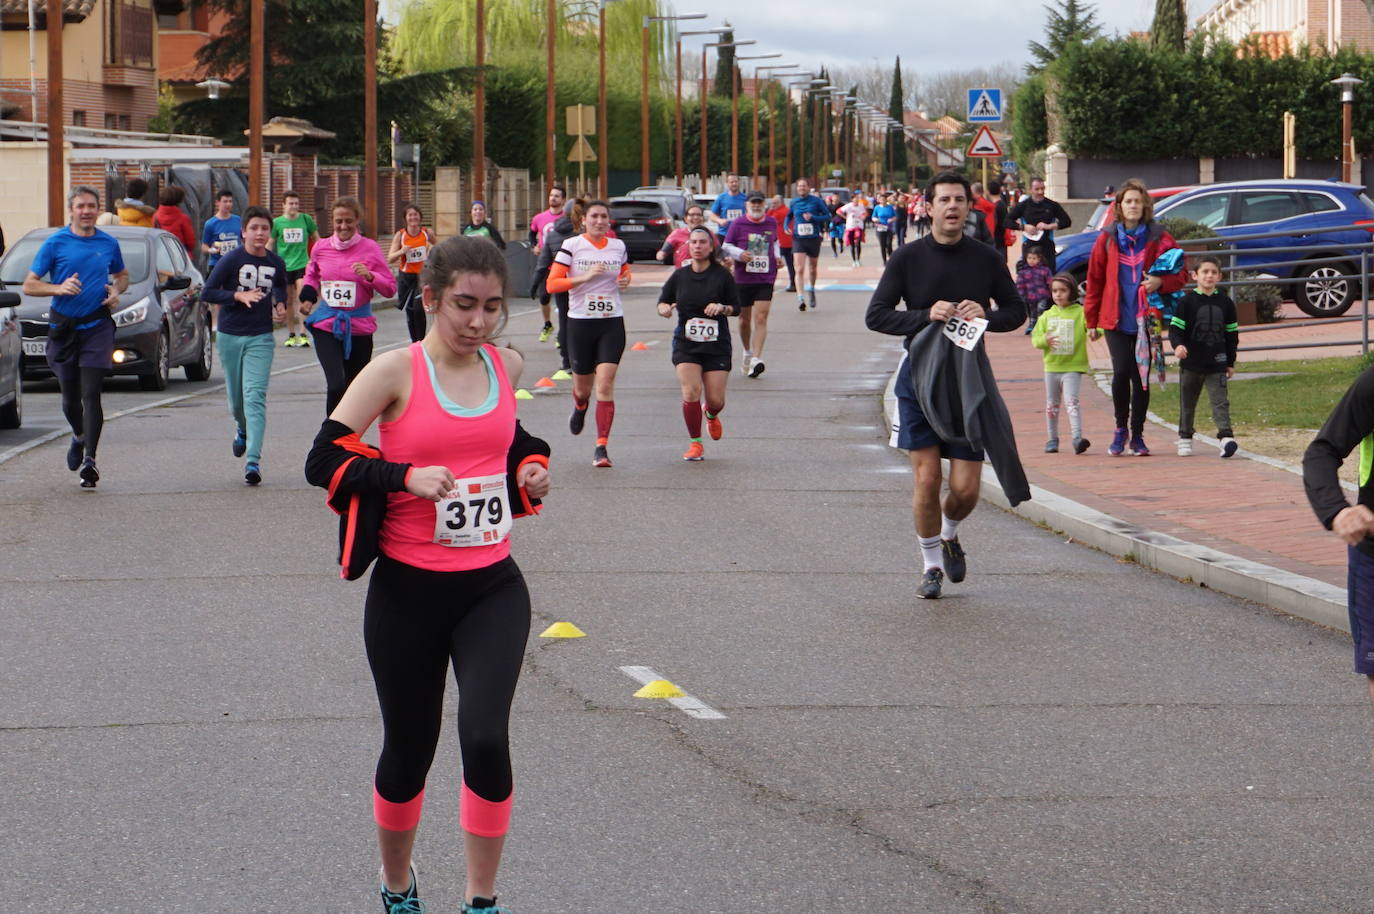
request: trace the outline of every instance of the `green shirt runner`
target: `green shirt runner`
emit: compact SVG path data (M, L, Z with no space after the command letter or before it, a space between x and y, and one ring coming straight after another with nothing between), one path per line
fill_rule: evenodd
M283 260L288 271L305 270L309 256L308 240L319 231L313 217L305 213L300 213L293 219L278 215L273 221L272 232L273 246L276 252Z

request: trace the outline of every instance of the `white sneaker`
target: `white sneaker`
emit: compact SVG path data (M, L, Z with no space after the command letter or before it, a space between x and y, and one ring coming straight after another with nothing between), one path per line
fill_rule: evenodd
M747 375L751 378L757 378L765 371L765 363L760 359L756 357L752 359Z
M745 354L741 361L741 371L744 376L748 377L752 366L753 358L751 355Z
M1222 438L1220 442L1220 456L1223 458L1230 458L1235 454L1238 448L1238 443L1232 438Z
M1176 441L1177 455L1181 457L1185 457L1192 456L1192 440L1181 438Z

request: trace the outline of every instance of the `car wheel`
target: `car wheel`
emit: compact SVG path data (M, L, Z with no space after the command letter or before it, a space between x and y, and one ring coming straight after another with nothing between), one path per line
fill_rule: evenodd
M165 324L158 336L158 349L154 362L154 373L139 376L140 387L144 390L157 391L165 390L168 386L170 377L169 333Z
M200 339L200 351L196 360L184 366L186 376L189 381L206 381L210 376L213 365L213 354L214 346L209 329L209 318L208 313L198 325L198 332Z
M1087 290L1086 276L1087 272L1086 266L1071 272L1077 286L1078 302L1085 301Z
M15 388L15 399L4 407L0 407L0 429L16 429L22 426L22 400L23 396L22 381L18 381Z
M1294 301L1303 312L1314 317L1329 317L1342 315L1349 309L1355 297L1356 283L1351 270L1344 264L1323 264L1300 267L1295 271Z

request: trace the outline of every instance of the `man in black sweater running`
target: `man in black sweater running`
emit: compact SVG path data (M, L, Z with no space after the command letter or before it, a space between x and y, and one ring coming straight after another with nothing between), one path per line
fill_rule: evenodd
M898 249L889 260L866 312L866 326L872 331L903 336L908 350L914 336L932 323L951 324L945 332L972 330L981 337L981 328L995 332L1013 331L1023 324L1027 312L1004 263L993 248L963 235L972 197L968 180L958 173L946 172L934 176L926 192L931 221L931 234ZM928 600L940 597L945 574L953 584L963 581L967 563L957 535L958 524L977 506L984 452L941 440L924 416L912 384L909 355L900 367L895 388L898 410L894 446L909 451L914 479L913 512L924 565L923 577L917 595ZM950 459L949 493L941 507L941 456ZM904 301L904 312L896 307Z
M1374 481L1368 468L1374 460L1374 367L1366 369L1350 387L1306 450L1302 464L1305 490L1312 508L1323 525L1342 539L1348 546L1348 574L1347 593L1349 621L1353 641L1355 673L1365 675L1370 696L1374 702ZM1360 453L1359 491L1355 505L1349 505L1337 474L1339 467L1358 445Z

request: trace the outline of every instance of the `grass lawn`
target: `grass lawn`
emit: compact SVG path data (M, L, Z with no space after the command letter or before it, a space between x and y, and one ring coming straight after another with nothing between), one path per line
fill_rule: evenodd
M1230 413L1239 437L1241 430L1284 429L1309 431L1319 428L1339 400L1364 367L1367 360L1362 356L1320 359L1244 362L1237 366L1237 374L1276 373L1270 377L1231 380L1229 387ZM1171 371L1168 385L1163 392L1152 386L1150 409L1173 423L1177 423L1179 410L1177 375ZM1214 435L1205 388L1199 398L1195 421L1199 432Z

